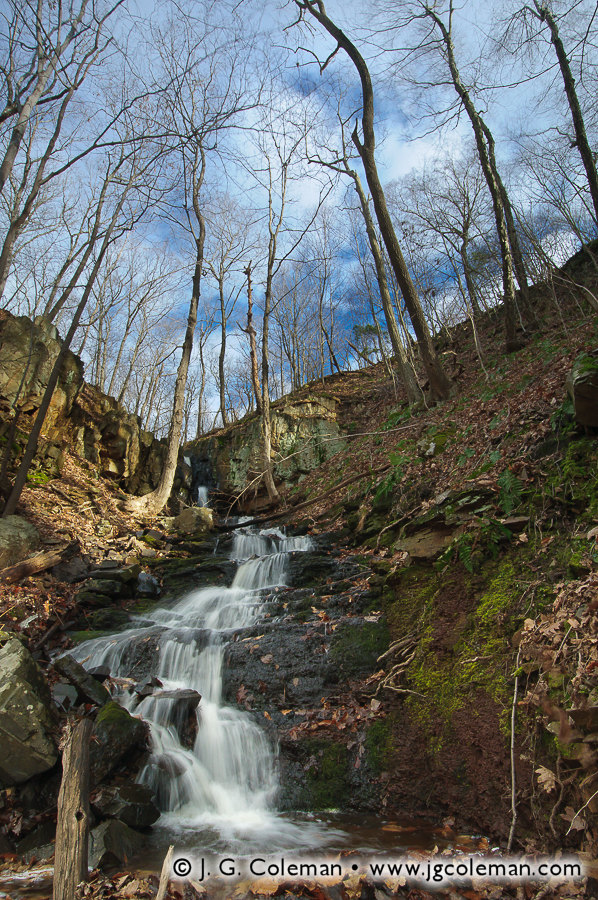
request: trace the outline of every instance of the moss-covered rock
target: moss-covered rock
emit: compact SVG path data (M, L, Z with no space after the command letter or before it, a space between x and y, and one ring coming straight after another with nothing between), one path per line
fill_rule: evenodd
M146 724L133 716L115 701L110 701L100 709L95 720L92 738L90 745L90 768L93 783L99 783L126 759L128 763L134 755L146 749L148 730Z
M579 424L587 427L598 428L598 349L590 353L584 353L577 358L567 379L566 386L574 405L575 417Z

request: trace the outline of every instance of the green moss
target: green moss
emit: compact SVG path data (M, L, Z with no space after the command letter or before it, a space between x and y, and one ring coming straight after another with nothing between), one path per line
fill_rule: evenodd
M110 725L128 724L131 717L127 710L114 701L109 701L99 709L96 719L96 726L105 725L112 726Z
M102 636L104 633L98 630L80 630L76 631L68 632L69 638L76 644L89 640L95 639Z
M556 501L571 507L579 514L589 520L598 516L598 446L596 441L585 437L580 439L570 441L560 458L552 460L543 482L531 498L533 505L538 506L547 500Z
M348 751L344 745L323 740L312 740L304 743L304 747L311 757L311 764L307 770L307 784L309 795L309 807L315 810L334 809L346 805L349 786L349 766Z
M27 481L30 485L35 486L41 486L46 484L52 480L52 475L47 472L40 470L35 470L27 473Z
M341 678L370 673L375 670L379 656L385 652L389 645L389 634L387 622L382 619L377 622L349 623L341 624L335 631L332 638L329 655L330 662Z
M392 754L392 732L391 727L388 721L384 719L378 719L371 724L366 733L365 744L368 764L373 774L378 775L388 767Z
M506 709L511 687L504 673L510 671L507 663L512 653L508 638L516 628L520 593L513 563L507 560L494 567L494 573L472 612L459 624L453 626L454 647L448 652L445 640L438 640L436 634L437 603L442 597L442 592L433 595L423 606L420 617L420 634L415 658L408 671L409 687L418 694L407 701L413 714L429 735L438 741L438 722L446 735L450 733L452 719L460 709L470 705L471 714L475 716L475 693L482 689L501 707ZM508 720L501 717L501 728L508 732Z

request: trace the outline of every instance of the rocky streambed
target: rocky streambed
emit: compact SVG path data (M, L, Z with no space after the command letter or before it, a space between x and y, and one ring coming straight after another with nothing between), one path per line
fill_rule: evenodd
M83 630L72 632L73 648L56 656L45 677L23 644L13 637L0 650L0 656L22 660L11 669L1 668L3 682L21 686L12 708L22 707L37 730L20 734L21 746L33 751L41 743L46 754L37 769L5 771L4 846L30 862L52 857L60 770L58 743L65 716L93 716L90 866L136 864L157 868L170 842L197 854L202 849L242 852L317 848L369 850L460 845L475 847L475 840L457 836L455 819L441 821L446 811L426 794L397 794L391 773L397 720L396 706L380 686L391 637L381 601L381 574L372 574L371 557L336 547L333 535L288 535L274 527L259 533L241 528L230 534L190 533L182 542L186 555L148 558L152 576L133 565L100 567L80 588ZM172 539L155 531L146 538L157 547ZM31 691L35 692L35 717L28 708Z

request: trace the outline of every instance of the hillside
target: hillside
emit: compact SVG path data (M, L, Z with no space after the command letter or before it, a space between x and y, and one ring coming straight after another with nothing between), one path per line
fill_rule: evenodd
M467 325L460 325L440 338L456 384L454 399L429 408L409 409L382 365L330 377L278 402L280 418L293 423L280 432L282 507L268 510L258 488L212 493L220 519L230 507L261 515L265 524L312 536L316 550L291 562L291 589L269 595L267 620L230 645L224 689L229 703L258 719L279 742L283 789L277 804L284 809L316 811L332 808L376 816L397 834L422 822L451 846L482 847L581 852L588 861L598 856L598 464L597 430L578 424L565 382L582 353L589 372L598 342L598 322L580 298L562 290L557 307L545 288L536 288L535 309L541 325L518 354L503 354L500 315L487 315L480 330L485 372L481 371ZM124 496L118 474L101 472L101 461L80 458L63 431L61 468L29 482L19 512L39 529L44 550L74 545L59 566L1 586L3 636L18 634L56 685L50 657L84 638L116 631L151 606L153 589L113 587L113 595L98 588L99 573L140 566L166 597L211 583L229 584L230 565L224 555L229 538L219 538L205 518L174 526L172 519L132 522L118 506ZM43 780L46 808L36 807L24 787L4 789L1 819L7 850L55 816L56 769ZM253 481L248 419L184 449L204 462L210 453L219 476L243 450L243 479ZM541 896L594 896L591 882ZM576 257L569 265L590 291L596 279ZM55 736L65 715L62 710L53 725Z

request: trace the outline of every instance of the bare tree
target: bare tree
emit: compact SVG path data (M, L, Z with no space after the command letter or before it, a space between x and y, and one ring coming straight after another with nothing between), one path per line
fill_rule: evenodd
M495 152L495 141L491 131L475 105L470 90L463 80L458 66L453 39L453 21L454 5L453 0L448 0L446 15L448 22L444 21L436 5L419 0L420 15L429 19L440 34L440 42L454 88L471 123L482 170L491 196L497 232L501 251L507 352L518 349L523 345L517 333L517 323L514 273L515 269L525 307L527 307L527 277L515 225L513 212L505 187L498 170Z
M175 384L166 455L159 482L155 490L143 497L128 499L126 509L136 514L153 516L160 512L169 499L176 470L184 411L186 381L193 345L205 258L206 223L203 192L209 155L214 153L218 144L218 137L237 115L255 105L255 99L249 97L239 66L237 50L229 32L203 23L204 32L200 36L196 30L196 21L192 16L182 17L179 10L179 20L168 22L159 38L159 50L164 70L164 79L170 85L164 101L168 120L166 128L180 168L182 203L172 206L166 214L180 226L182 218L194 259L191 291L186 328Z
M218 360L218 382L220 413L224 427L228 424L226 404L225 364L227 344L227 328L229 319L233 315L241 290L234 276L239 273L241 263L252 251L251 220L249 211L242 208L230 195L222 195L212 202L208 216L213 247L207 267L217 285L220 320L221 339Z
M562 19L579 7L579 3L569 3L567 9L560 15L555 12L552 3L547 0L532 0L531 4L527 4L521 7L514 16L508 32L512 31L514 25L519 23L523 25L523 40L516 40L516 49L520 50L522 42L528 44L536 39L537 35L533 33L532 24L534 20L547 28L550 40L557 59L569 108L574 134L572 145L577 148L583 164L592 201L594 222L598 225L598 174L596 164L596 155L591 146L587 133L585 120L572 69L571 58L565 47L559 25ZM586 32L586 38L591 30L597 8L593 8ZM507 33L507 40L513 36Z
M12 128L0 167L0 193L4 190L6 182L11 173L24 136L32 116L39 105L59 104L56 122L64 115L65 106L84 79L90 66L107 45L102 36L104 24L122 4L124 0L102 4L100 0L82 0L78 3L47 3L42 0L9 0L7 11L2 14L1 21L7 56L2 62L0 72L5 85L6 99L4 107L0 114L0 122L12 122Z
M327 15L323 0L294 0L300 14L300 20L305 20L306 12L320 23L337 44L335 49L320 67L322 73L340 49L344 50L356 68L361 81L362 97L361 117L362 131L360 136L357 123L352 133L352 138L363 164L379 226L397 281L400 286L418 342L424 366L429 379L432 395L440 399L448 397L452 388L452 382L443 370L433 345L432 339L423 314L419 297L405 261L387 206L384 191L379 177L375 155L374 106L374 92L370 73L365 60L355 45L347 36Z

